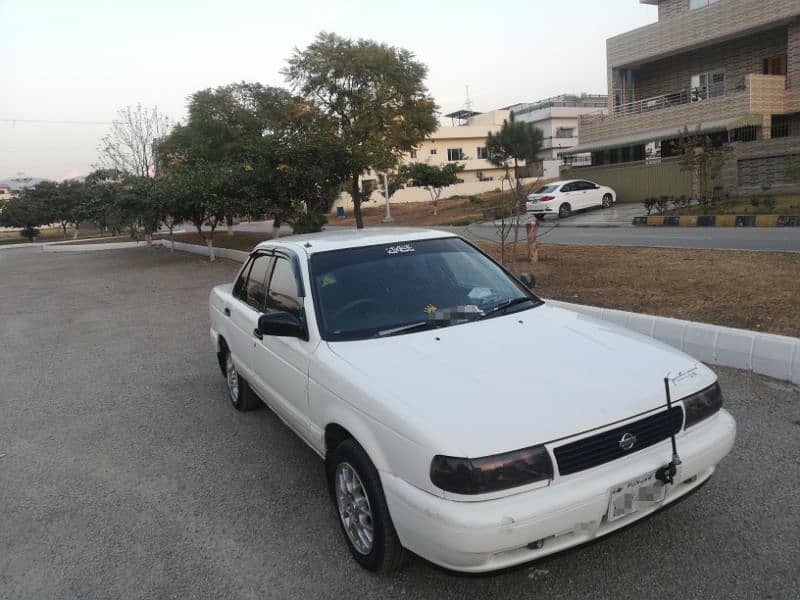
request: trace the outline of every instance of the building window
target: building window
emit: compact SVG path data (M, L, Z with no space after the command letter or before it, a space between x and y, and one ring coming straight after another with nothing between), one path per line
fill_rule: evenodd
M487 148L485 147L478 147L476 150L476 155L478 159L481 159L488 160L489 157Z
M456 161L463 160L463 153L461 148L450 148L447 150L448 156L448 161Z
M689 5L691 10L705 7L718 1L719 0L689 0Z
M417 151L416 149L412 149L410 152L410 158L412 159L416 159L417 157Z
M575 128L558 128L556 131L556 138L570 138L575 137L574 134Z
M721 69L697 74L691 76L690 83L691 101L703 100L724 95L725 91L725 71Z
M762 72L766 75L781 75L785 76L787 73L787 54L782 54L770 57L763 60L763 67Z
M430 155L435 155L437 154L437 150L436 148L432 148L430 151Z

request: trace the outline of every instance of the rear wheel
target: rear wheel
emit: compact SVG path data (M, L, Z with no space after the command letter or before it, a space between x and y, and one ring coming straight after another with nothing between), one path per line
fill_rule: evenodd
M602 199L602 207L605 208L609 208L612 206L613 202L613 198L611 194L605 194Z
M226 349L224 358L226 382L231 402L236 409L243 412L253 410L260 407L261 403L257 396L250 390L248 385L244 379L240 376L231 355L230 351Z
M327 466L329 483L343 533L351 554L361 566L371 571L386 572L395 570L402 566L404 551L393 525L377 471L363 449L353 439L348 439L337 446L329 458Z
M568 218L571 214L571 207L569 203L564 203L560 205L558 214L560 218Z

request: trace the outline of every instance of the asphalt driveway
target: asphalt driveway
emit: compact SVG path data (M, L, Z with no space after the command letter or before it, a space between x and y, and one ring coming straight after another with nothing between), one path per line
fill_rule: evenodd
M704 489L677 506L598 543L496 575L475 577L449 573L415 557L399 575L375 576L362 571L348 556L325 490L322 462L267 409L242 415L231 408L208 340L207 295L212 284L231 280L239 265L156 249L142 248L107 252L56 254L25 248L0 253L0 579L1 598L537 598L799 598L800 594L800 391L791 385L730 370L719 370L728 407L740 423L736 448Z

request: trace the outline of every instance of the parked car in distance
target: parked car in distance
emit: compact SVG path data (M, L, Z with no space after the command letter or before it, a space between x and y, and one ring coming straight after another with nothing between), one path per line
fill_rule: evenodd
M689 356L642 335L550 305L532 293L532 276L517 278L470 243L448 232L382 228L291 236L258 244L233 282L214 287L209 296L210 335L234 408L244 411L266 404L325 461L328 483L344 539L353 557L367 569L382 571L398 567L406 549L448 569L475 572L490 571L529 561L613 532L684 497L707 481L734 443L735 421L723 408L716 374Z
M549 214L558 215L559 218L566 218L576 211L597 207L610 208L616 201L616 193L612 188L604 186L585 180L569 180L550 183L541 187L527 197L526 212L534 215L540 220Z

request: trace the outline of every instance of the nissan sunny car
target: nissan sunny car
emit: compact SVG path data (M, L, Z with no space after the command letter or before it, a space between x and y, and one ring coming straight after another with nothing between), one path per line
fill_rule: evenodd
M258 244L233 282L214 287L210 295L210 333L233 407L244 411L266 404L324 460L333 502L348 550L362 566L379 572L399 567L407 550L449 569L473 572L491 571L532 560L604 536L678 500L705 483L734 444L735 422L725 409L716 374L690 356L634 332L552 306L531 292L532 277L517 278L467 241L444 231L383 228L369 231L339 231L289 237Z

